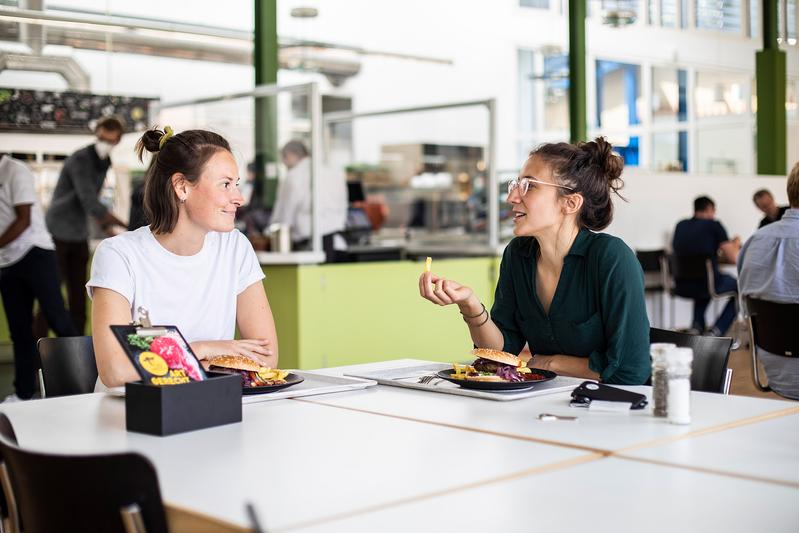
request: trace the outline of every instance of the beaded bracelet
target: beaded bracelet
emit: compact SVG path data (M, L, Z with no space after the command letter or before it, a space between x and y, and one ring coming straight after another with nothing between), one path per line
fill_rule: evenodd
M461 310L461 313L464 319L470 319L480 317L486 310L485 306L481 302L482 309L478 314L471 316L464 315Z

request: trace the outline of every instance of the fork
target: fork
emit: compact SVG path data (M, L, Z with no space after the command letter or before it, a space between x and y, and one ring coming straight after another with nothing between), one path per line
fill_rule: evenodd
M420 384L426 385L431 383L432 381L436 379L441 379L434 375L428 375L420 378L417 383Z

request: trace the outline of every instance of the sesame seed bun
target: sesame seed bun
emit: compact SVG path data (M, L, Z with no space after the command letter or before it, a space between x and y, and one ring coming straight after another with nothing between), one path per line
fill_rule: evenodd
M237 355L223 355L210 358L208 361L210 367L216 367L258 372L262 369L261 365L248 357Z
M473 355L480 358L515 367L519 367L522 366L522 362L520 358L512 354L503 351L483 348L478 348L471 351Z

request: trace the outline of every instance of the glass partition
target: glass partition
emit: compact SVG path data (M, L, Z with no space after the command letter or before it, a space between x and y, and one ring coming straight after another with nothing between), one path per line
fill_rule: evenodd
M321 253L321 235L335 228L329 228L326 221L330 219L329 210L338 209L342 229L346 215L346 189L344 168L327 167L322 164L319 150L318 129L321 113L314 117L315 101L322 102L313 83L289 87L263 86L249 92L183 102L162 104L154 109L155 124L171 126L177 132L193 129L206 129L220 134L228 140L239 169L239 186L246 203L237 214L237 227L248 236L257 250L313 252ZM256 129L265 138L263 156L256 157ZM290 226L281 230L289 235L290 246L284 236L279 247L274 224ZM293 158L281 156L280 148L290 142ZM256 124L256 115L264 113L264 122Z
M489 207L493 130L493 101L478 101L358 113L331 113L324 116L325 139L329 138L334 129L350 123L352 136L352 151L348 154L332 150L333 146L326 142L326 162L347 155L347 182L350 195L350 217L367 222L372 231L348 236L351 246L401 246L411 255L480 255L492 253L496 247L496 223Z

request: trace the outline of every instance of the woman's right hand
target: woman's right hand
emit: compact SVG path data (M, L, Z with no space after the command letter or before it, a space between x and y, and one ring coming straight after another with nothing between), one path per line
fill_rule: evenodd
M271 366L273 350L269 346L271 342L267 339L242 339L238 340L202 341L191 343L191 347L197 357L202 361L216 356L225 355L241 355L254 360L263 366Z
M470 308L474 302L479 309L481 304L475 297L472 289L453 280L444 279L429 272L423 272L419 279L419 290L422 297L438 305L444 306L454 304L458 305L462 310Z

